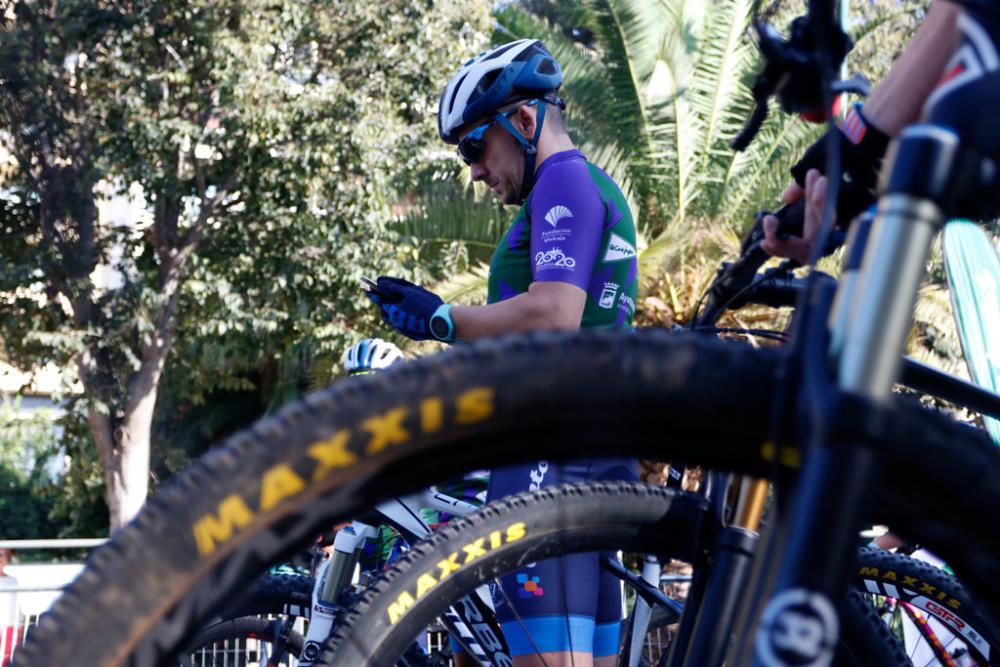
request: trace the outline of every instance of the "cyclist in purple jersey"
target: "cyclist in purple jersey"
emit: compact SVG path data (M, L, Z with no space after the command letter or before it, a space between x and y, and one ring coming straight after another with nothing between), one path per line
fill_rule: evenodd
M635 224L627 201L613 180L575 148L562 117L563 102L557 95L562 79L560 66L539 40L520 40L485 51L463 65L447 84L438 106L439 133L446 143L457 144L460 157L470 166L472 178L489 186L504 203L521 206L491 261L487 304L483 306L452 306L424 288L396 278L379 277L368 296L381 307L383 321L410 338L456 342L521 331L630 327L634 315L638 274ZM611 667L617 661L621 598L619 581L599 567L597 553L530 566L504 579L498 609L517 667L540 664ZM563 481L638 478L637 460L587 460L554 465L542 461L492 473L489 498Z

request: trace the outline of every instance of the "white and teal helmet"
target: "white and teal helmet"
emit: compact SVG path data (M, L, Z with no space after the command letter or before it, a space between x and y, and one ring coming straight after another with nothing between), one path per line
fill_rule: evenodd
M523 39L495 47L482 53L465 63L448 83L439 101L438 118L439 134L445 143L458 144L458 131L469 123L491 115L508 103L522 100L541 99L554 95L562 83L562 72L558 63L539 39Z
M398 347L391 342L376 338L362 339L348 348L343 354L342 362L346 371L350 374L367 372L385 369L404 358Z

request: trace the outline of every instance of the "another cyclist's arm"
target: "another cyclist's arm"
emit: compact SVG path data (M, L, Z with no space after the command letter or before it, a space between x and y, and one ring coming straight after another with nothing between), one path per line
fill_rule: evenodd
M536 282L531 283L528 291L500 302L483 306L456 306L452 308L451 315L458 339L469 340L508 333L541 330L574 330L579 329L586 301L586 292L575 285L564 282Z
M890 136L895 136L907 125L917 121L925 101L940 79L947 63L953 54L957 38L956 19L961 10L960 5L944 0L936 0L932 4L924 21L900 56L893 64L885 77L872 92L864 106L864 113L867 121Z
M940 79L947 63L953 53L957 35L955 23L962 7L946 0L936 0L931 6L925 19L913 38L865 103L863 111L866 122L890 136L896 136L907 125L918 119L925 101ZM777 219L772 217L764 223L765 239L761 247L767 252L778 257L789 257L805 263L810 253L814 233L810 235L808 226L803 238L791 237L782 240L777 237ZM781 199L786 205L797 201L803 196L803 187L793 180L782 194ZM825 192L825 178L821 185Z

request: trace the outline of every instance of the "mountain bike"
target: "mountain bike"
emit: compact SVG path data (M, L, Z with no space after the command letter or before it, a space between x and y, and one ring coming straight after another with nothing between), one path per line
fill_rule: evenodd
M966 131L977 119L947 120L945 112L995 113L1000 107L973 103L931 111L927 123L903 133L857 281L837 288L814 278L799 308L790 344L780 349L756 349L730 342L662 332L543 333L477 343L318 392L239 434L173 479L106 547L94 552L87 569L39 624L15 658L18 667L56 664L153 665L178 651L185 640L265 565L300 548L325 525L437 478L510 462L598 455L613 442L615 450L776 480L776 516L755 565L750 603L739 615L732 664L822 664L829 660L839 634L839 604L855 558L854 537L868 519L888 525L903 538L926 545L949 562L985 614L1000 608L1000 454L982 433L892 395L914 296L932 231L961 203L984 195L979 186L997 173L980 166L999 152ZM973 10L961 23L973 55L997 41L995 31ZM789 644L788 627L804 624L816 631L808 643ZM829 20L830 5L816 1L811 14ZM496 540L501 547L518 534L501 531ZM956 160L978 167L971 172L955 168ZM493 546L492 532L477 549ZM995 78L993 65L978 70Z

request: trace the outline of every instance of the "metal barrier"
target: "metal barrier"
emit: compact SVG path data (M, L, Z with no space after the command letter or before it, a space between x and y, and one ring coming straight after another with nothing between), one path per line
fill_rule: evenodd
M79 568L79 564L60 564L55 566L67 581L59 584L28 584L0 585L0 634L0 667L6 667L14 651L23 641L29 631L37 622L40 615L68 582L68 576L75 570ZM0 548L8 548L15 552L31 550L91 549L104 543L106 538L79 539L0 540ZM54 566L50 564L29 564L9 563L7 569L21 580L31 571Z

